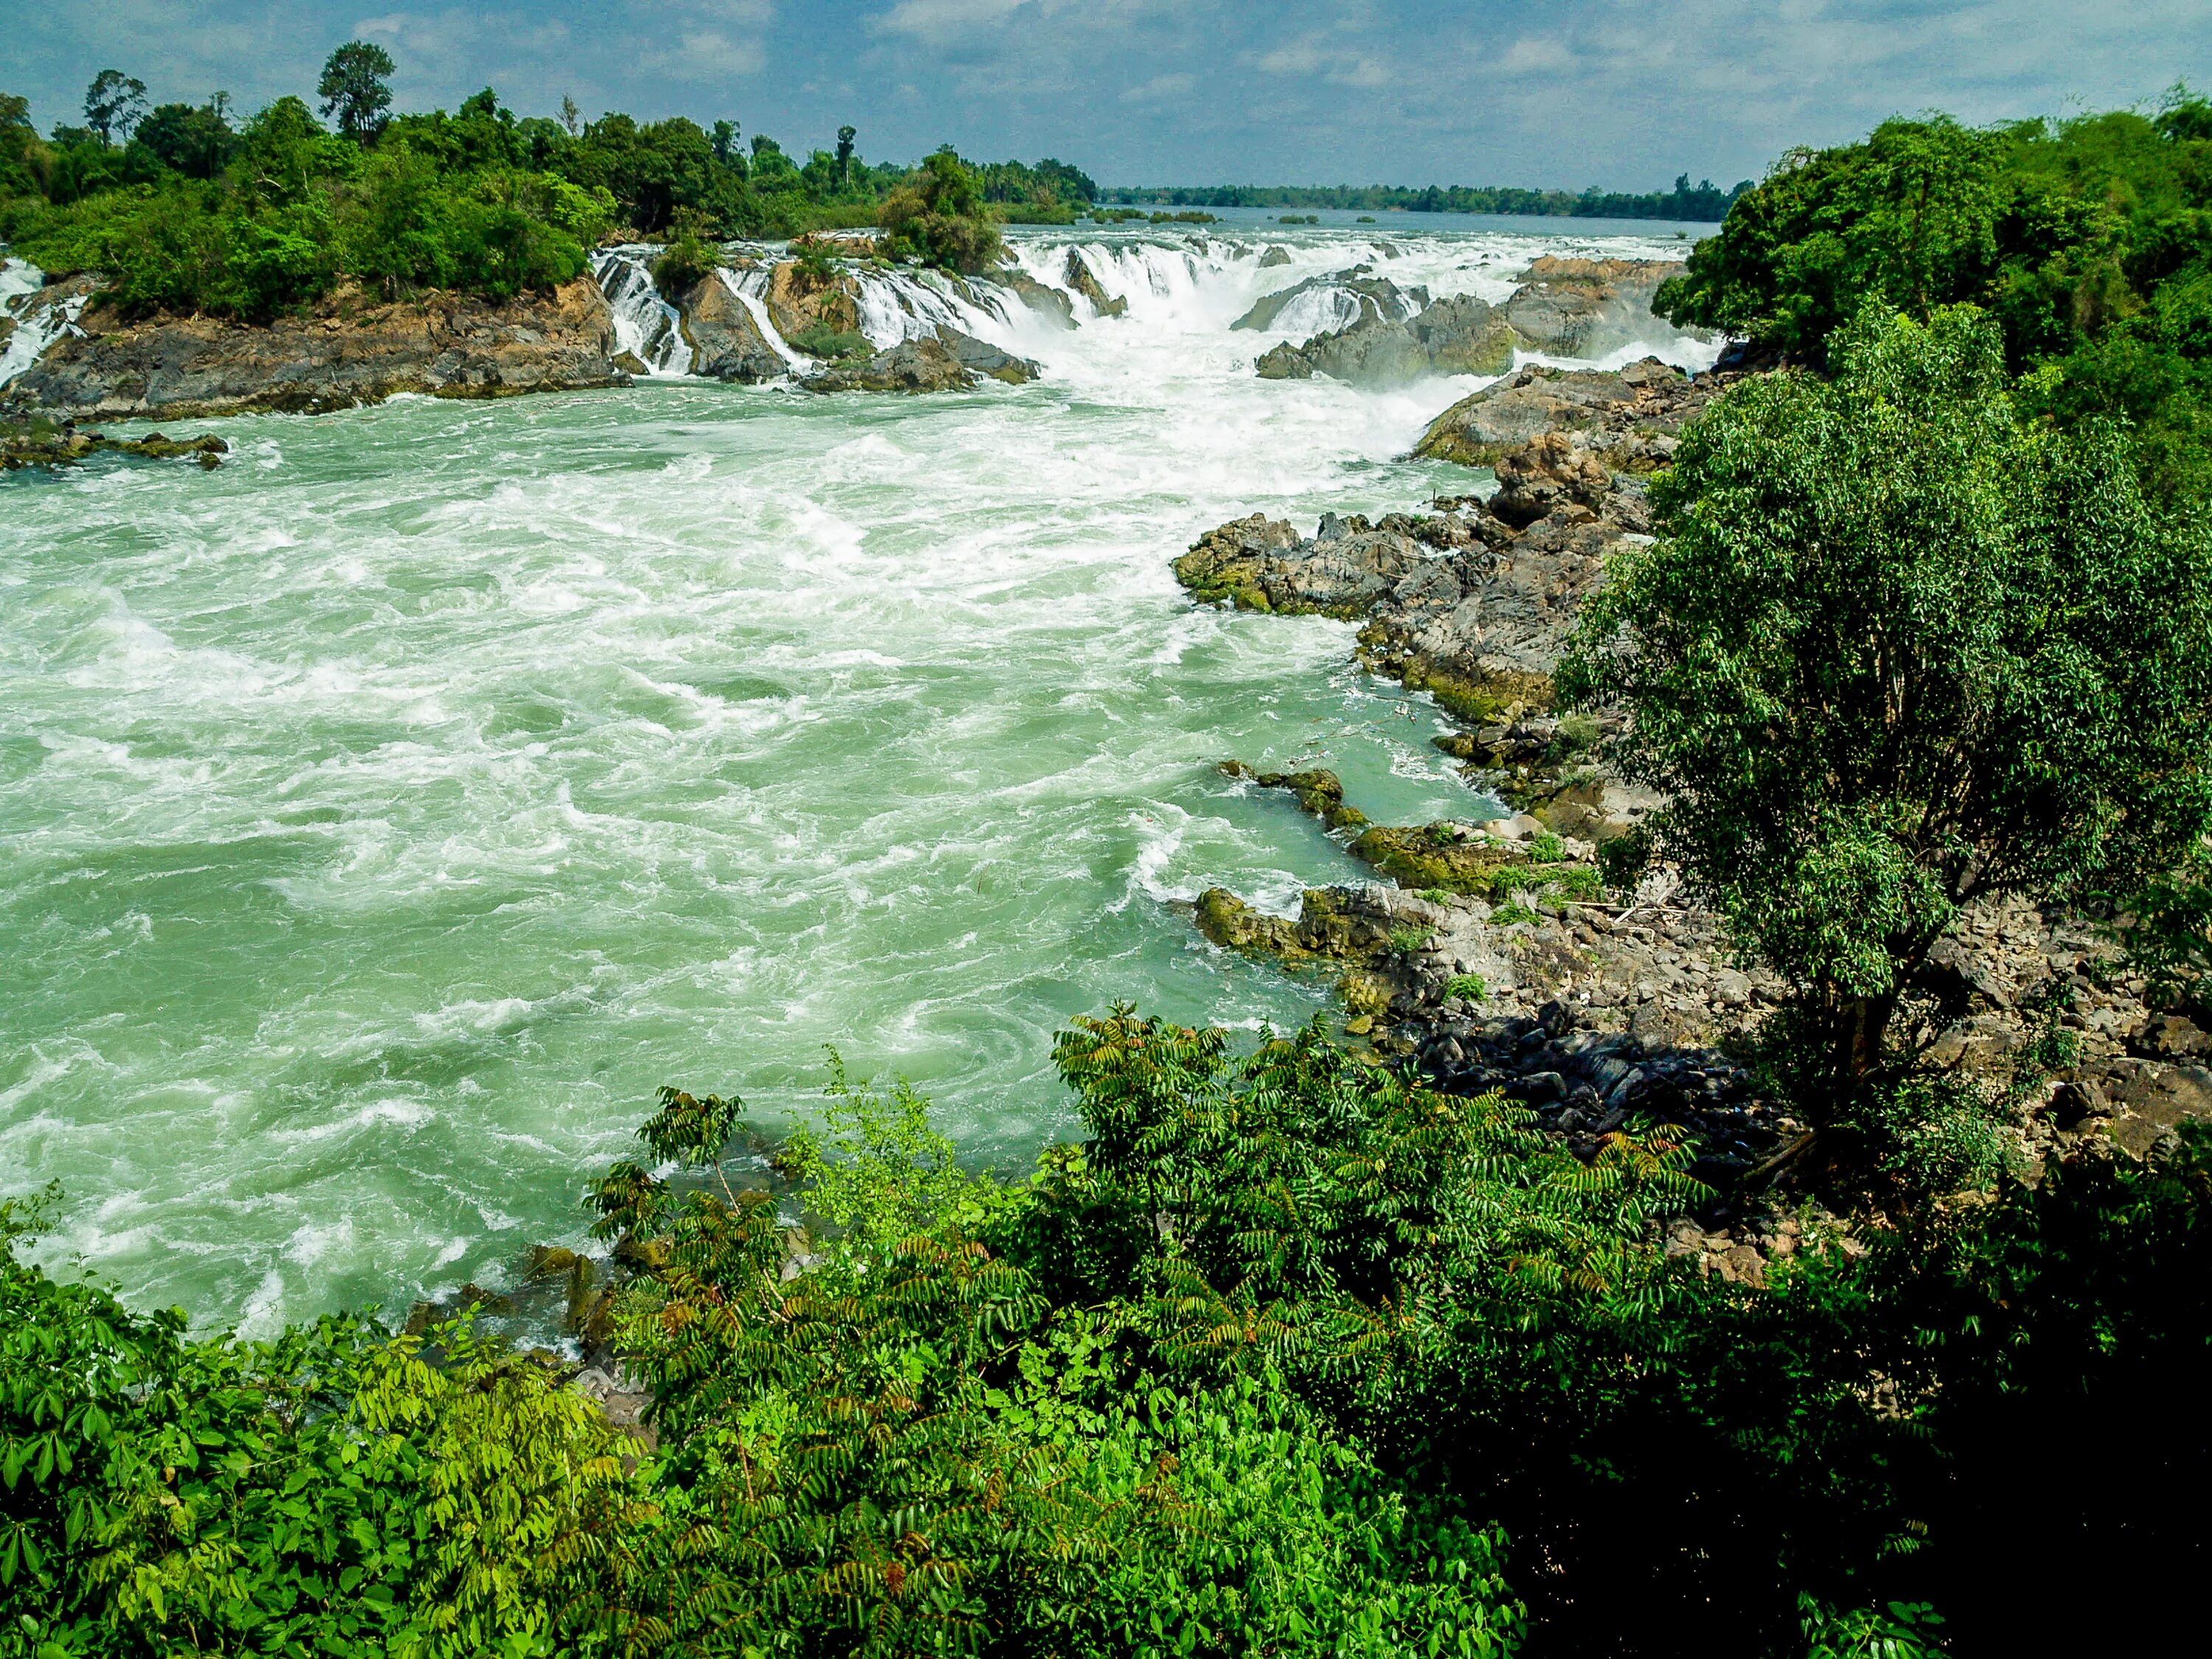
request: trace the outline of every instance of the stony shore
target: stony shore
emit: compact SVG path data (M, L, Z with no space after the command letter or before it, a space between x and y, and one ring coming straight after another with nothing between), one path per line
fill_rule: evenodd
M1223 889L1197 901L1195 923L1217 945L1332 977L1343 995L1348 1032L1455 1093L1501 1091L1528 1103L1549 1131L1585 1156L1632 1117L1681 1126L1695 1135L1717 1203L1679 1224L1669 1249L1703 1251L1712 1271L1756 1279L1769 1255L1794 1247L1764 1183L1803 1131L1739 1058L1784 988L1733 953L1719 919L1686 902L1663 871L1632 895L1606 891L1593 854L1660 803L1608 773L1602 754L1618 717L1559 716L1551 682L1583 600L1603 580L1609 556L1650 539L1644 478L1670 457L1681 428L1737 375L1689 376L1651 359L1618 371L1527 369L1463 399L1432 422L1418 453L1492 468L1495 486L1378 520L1326 518L1310 536L1258 514L1207 532L1175 566L1194 600L1276 614L1322 614L1361 623L1358 649L1364 664L1431 696L1461 727L1436 742L1511 815L1404 827L1373 824L1330 773L1260 774L1234 760L1223 768L1255 790L1284 789L1378 873L1376 884L1310 890L1297 918L1265 915ZM2005 1087L2022 1052L2051 1018L2075 1039L2075 1062L2019 1091L2009 1125L2021 1166L2031 1174L2050 1158L2154 1155L2184 1118L2212 1118L2212 1035L2152 1006L2109 937L2076 916L2008 904L1972 908L1915 988L1929 1015L1906 1035L1936 1067Z
M628 377L613 360L617 348L611 313L595 282L580 278L551 293L498 305L459 295L434 294L417 301L378 302L357 290L343 290L307 314L252 325L204 317L124 318L94 295L74 332L57 341L6 390L11 409L82 420L222 416L246 412L321 412L410 392L451 398L487 398L625 384Z

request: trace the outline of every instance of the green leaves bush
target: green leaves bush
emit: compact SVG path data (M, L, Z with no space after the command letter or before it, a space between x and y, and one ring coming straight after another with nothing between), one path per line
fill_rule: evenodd
M1753 1288L1669 1261L1657 1224L1701 1200L1682 1145L1621 1133L1586 1163L1532 1133L1506 1101L1442 1097L1304 1033L1234 1054L1225 1036L1117 1011L1064 1033L1056 1053L1086 1130L1018 1185L960 1171L914 1096L834 1079L830 1121L783 1153L802 1186L785 1196L727 1179L726 1147L748 1132L738 1101L669 1091L640 1136L660 1175L619 1165L596 1192L602 1229L642 1271L620 1295L621 1366L650 1391L657 1447L618 1431L550 1364L477 1340L466 1320L409 1338L338 1318L260 1344L187 1335L182 1315L134 1315L98 1285L59 1281L22 1259L23 1211L0 1215L0 1650L30 1656L193 1651L460 1654L1510 1655L1528 1638L1524 1596L1563 1650L1909 1652L1936 1627L2014 1644L2069 1626L2020 1587L2051 1535L2183 1583L2191 1533L2152 1499L2212 1474L2201 1430L2173 1433L2153 1456L2036 1431L2146 1398L2197 1399L2212 1382L2212 1159L2200 1137L2143 1169L2087 1165L1845 1252L1814 1229Z
M1610 583L1586 608L1561 683L1566 697L1633 712L1613 763L1668 798L1643 833L1642 848L1680 862L1693 890L1727 918L1737 939L1791 981L1829 1079L1806 1078L1806 1109L1831 1116L1893 1070L1889 1022L1929 951L1971 899L2008 894L2066 902L2136 888L2172 866L2212 825L2212 536L2201 515L2160 511L2144 497L2126 435L2100 423L2063 433L2024 417L2011 392L1997 325L1972 307L1938 311L1924 324L1874 306L1831 343L1832 379L1792 371L1749 380L1717 400L1652 489L1658 542L1616 559Z

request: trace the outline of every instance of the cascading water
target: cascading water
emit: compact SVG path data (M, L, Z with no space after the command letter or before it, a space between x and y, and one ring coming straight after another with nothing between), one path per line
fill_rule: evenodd
M1294 805L1222 776L1224 756L1285 770L1328 766L1379 820L1407 823L1486 810L1431 745L1437 711L1357 671L1346 623L1197 610L1174 584L1171 557L1229 518L1389 512L1468 485L1464 469L1401 459L1468 377L1379 389L1256 377L1252 360L1284 332L1231 331L1259 296L1366 262L1404 286L1502 300L1537 252L1663 258L1679 250L1650 236L1529 235L1306 235L1011 231L1017 262L1056 288L1075 247L1129 313L1068 331L1000 285L852 266L878 344L949 323L1042 365L1040 380L945 397L824 396L676 377L669 313L637 249L595 258L629 347L663 377L630 388L474 404L420 398L325 416L166 422L172 435L220 432L234 461L216 470L116 462L0 481L0 1166L15 1188L59 1179L70 1200L49 1246L118 1279L141 1304L182 1304L258 1333L327 1309L500 1284L536 1242L585 1245L579 1186L623 1156L659 1085L739 1091L766 1125L818 1109L824 1042L865 1072L914 1078L970 1158L1015 1168L1075 1127L1048 1062L1053 1030L1123 997L1183 1023L1302 1024L1328 992L1206 947L1181 908L1217 885L1283 915L1309 886L1371 876ZM793 366L764 312L769 269L725 277ZM1647 349L1702 368L1712 349L1655 330Z
M641 248L602 249L593 256L593 273L610 304L617 341L622 348L644 364L648 374L658 376L681 376L690 372L693 353L684 336L679 310L659 295L647 263L648 251Z
M44 272L23 260L9 258L0 262L0 305L16 322L3 351L0 351L0 386L4 386L31 367L48 347L67 334L78 331L77 322L90 296L82 291L58 298L44 295Z
M757 266L740 271L723 266L715 273L721 283L748 310L764 339L790 368L804 372L812 362L788 345L775 325L764 301L773 274L768 267Z
M987 282L968 283L934 272L883 271L864 267L856 271L861 331L878 349L896 344L905 339L932 335L939 325L945 325L988 338L1011 321L1004 289Z

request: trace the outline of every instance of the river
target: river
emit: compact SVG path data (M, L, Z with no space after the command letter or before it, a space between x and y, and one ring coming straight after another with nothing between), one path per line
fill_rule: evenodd
M1073 1121L1048 1063L1054 1030L1121 999L1182 1020L1293 1025L1327 1005L1326 989L1224 955L1198 939L1180 902L1215 884L1291 912L1300 888L1362 872L1291 802L1225 780L1217 760L1331 765L1378 817L1488 813L1431 748L1436 711L1353 671L1346 625L1200 611L1178 592L1170 559L1228 517L1400 509L1472 481L1462 469L1401 461L1427 420L1478 382L1437 380L1389 393L1254 377L1254 356L1282 337L1227 328L1258 294L1364 257L1395 280L1502 299L1535 252L1674 257L1673 238L1592 235L1427 232L1378 249L1366 228L1239 232L1246 250L1144 230L1090 238L1094 264L1131 313L1062 333L1024 319L993 335L1044 367L1039 383L909 400L655 378L626 390L474 404L410 398L338 415L167 423L231 442L220 470L112 461L0 483L0 1192L60 1182L67 1199L47 1259L81 1258L129 1295L258 1334L324 1310L502 1282L532 1243L581 1243L585 1181L624 1152L659 1085L740 1093L769 1127L812 1109L832 1043L857 1073L911 1078L973 1160L1017 1170ZM1052 276L1073 232L1028 232L1017 243L1030 268ZM1259 268L1261 240L1288 246L1291 264Z

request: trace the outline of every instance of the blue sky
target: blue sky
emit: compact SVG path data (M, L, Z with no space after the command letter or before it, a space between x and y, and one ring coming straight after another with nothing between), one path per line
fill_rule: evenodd
M1942 107L1972 122L2148 101L2179 78L2212 88L2212 0L605 0L377 4L326 0L0 0L0 88L29 94L40 126L75 118L90 76L111 65L145 79L155 100L198 100L220 87L246 108L311 84L331 46L360 36L392 51L401 106L449 106L488 82L521 112L551 112L566 94L585 109L733 118L803 153L852 121L866 155L904 160L947 141L975 157L1060 155L1107 182L1500 183L1646 190L1684 170L1724 183L1755 175L1790 145L1846 140L1889 114Z

